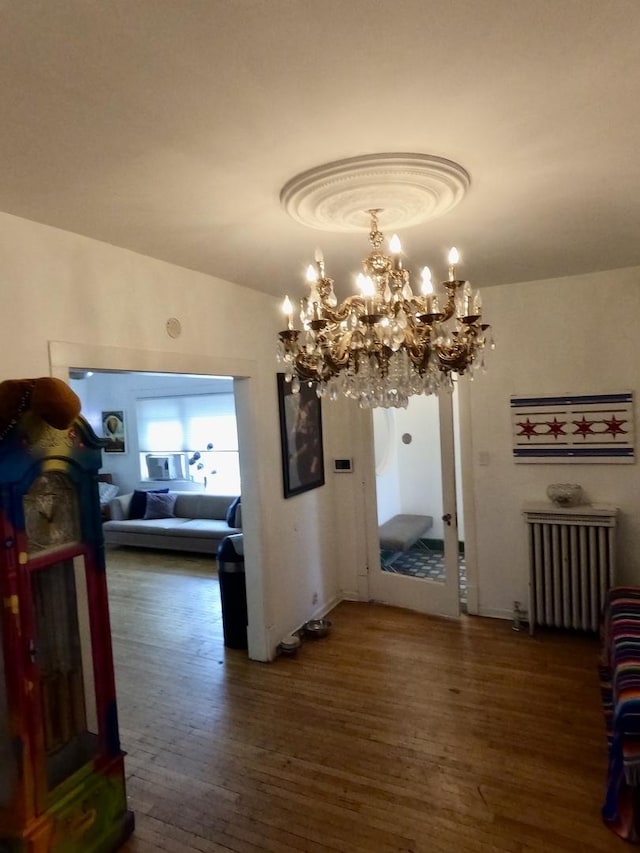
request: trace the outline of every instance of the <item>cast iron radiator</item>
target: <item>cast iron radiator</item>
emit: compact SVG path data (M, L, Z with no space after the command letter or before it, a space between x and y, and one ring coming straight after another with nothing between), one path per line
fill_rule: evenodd
M597 632L607 591L615 584L615 541L617 514L617 507L589 505L573 507L556 507L552 505L527 504L524 510L529 532L529 629L532 634L536 625Z

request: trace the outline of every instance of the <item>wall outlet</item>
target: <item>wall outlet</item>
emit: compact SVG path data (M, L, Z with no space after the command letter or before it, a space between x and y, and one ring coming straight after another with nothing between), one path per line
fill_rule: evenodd
M317 592L314 592L312 598L312 605L316 605L318 603L318 599L319 597Z

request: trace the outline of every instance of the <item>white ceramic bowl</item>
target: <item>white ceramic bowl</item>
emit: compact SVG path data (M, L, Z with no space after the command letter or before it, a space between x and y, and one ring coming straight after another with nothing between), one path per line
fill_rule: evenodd
M559 506L575 506L583 503L583 491L581 486L577 484L560 483L550 484L547 488L547 495L552 502Z
M299 636L295 634L284 636L279 645L279 650L285 654L294 654L301 645L301 640Z

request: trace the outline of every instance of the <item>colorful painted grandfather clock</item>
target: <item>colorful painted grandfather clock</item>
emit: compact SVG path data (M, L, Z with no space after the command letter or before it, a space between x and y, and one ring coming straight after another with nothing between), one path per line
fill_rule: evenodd
M0 853L99 853L116 850L133 830L133 814L127 808L124 775L124 755L120 748L97 477L103 443L80 415L68 429L61 430L23 417L0 442Z

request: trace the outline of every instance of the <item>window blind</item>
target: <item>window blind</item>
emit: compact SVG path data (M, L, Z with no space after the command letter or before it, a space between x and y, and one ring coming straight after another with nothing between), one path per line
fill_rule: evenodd
M210 443L215 451L238 451L234 397L233 393L220 393L137 399L136 406L139 447L141 452L168 452L206 450Z

